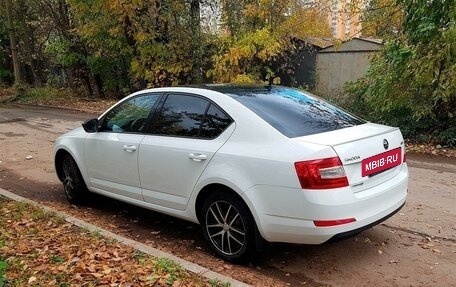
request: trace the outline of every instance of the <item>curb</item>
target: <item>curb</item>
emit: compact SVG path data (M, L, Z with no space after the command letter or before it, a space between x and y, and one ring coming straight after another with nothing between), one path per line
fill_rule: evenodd
M79 219L60 211L55 210L49 207L31 200L15 194L1 188L0 189L0 194L12 200L25 202L35 206L54 213L64 218L68 222L77 226L85 228L92 232L100 232L103 236L117 240L118 242L134 248L155 257L167 258L181 265L186 270L199 275L208 279L217 280L228 283L233 287L245 287L252 286L247 284L213 271L194 263L188 261L171 254L149 246L140 242L124 237L102 228Z

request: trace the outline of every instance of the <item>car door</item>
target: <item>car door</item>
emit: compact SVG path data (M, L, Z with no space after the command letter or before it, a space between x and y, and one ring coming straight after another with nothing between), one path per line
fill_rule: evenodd
M138 171L138 155L140 144L144 137L144 129L147 125L150 119L151 113L160 96L157 94L143 94L131 98L121 103L109 111L101 120L98 132L89 134L85 140L85 160L91 186L95 191L112 193L121 196L136 199L142 201L141 188Z
M154 135L146 135L141 144L138 163L144 201L161 206L179 210L185 209L192 191L198 179L215 153L227 140L233 131L232 119L214 103L202 97L185 94L168 94L160 110L152 122L151 132Z

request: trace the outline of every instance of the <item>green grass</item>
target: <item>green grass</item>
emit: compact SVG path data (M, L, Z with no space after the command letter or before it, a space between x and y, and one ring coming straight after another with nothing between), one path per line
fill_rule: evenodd
M105 242L110 245L111 245L115 244L119 242L118 240L114 238L108 237L109 238L105 238Z
M95 230L91 231L87 226L82 226L81 229L82 230L86 233L91 237L97 239L102 239L105 237L102 234L101 230Z
M144 263L144 261L146 257L146 253L143 252L137 249L135 249L132 256L136 261L140 263Z
M47 211L43 209L35 209L30 213L30 217L34 220L49 220L53 218L57 218L55 217L55 213Z
M12 212L12 216L14 220L18 220L22 218L24 213L25 212L26 212L30 205L24 202L18 201L14 203L14 211Z
M8 268L8 265L6 261L4 261L0 256L0 287L3 287L5 285L6 277L6 272Z
M62 263L66 261L63 257L56 255L52 255L49 259L50 262L54 264L58 264Z
M177 263L169 259L165 258L157 258L155 262L155 268L158 273L162 273L161 272L169 274L169 276L166 280L165 283L169 285L171 285L178 279L185 275L184 269Z
M90 236L97 239L101 239L103 236L100 230L95 230L91 232L90 231Z
M220 280L214 279L212 279L208 281L211 287L229 287L231 286L229 282L221 282Z

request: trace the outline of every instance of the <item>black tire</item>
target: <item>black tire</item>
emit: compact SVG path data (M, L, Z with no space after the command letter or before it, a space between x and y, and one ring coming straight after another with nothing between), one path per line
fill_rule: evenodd
M223 259L232 262L244 262L254 251L254 228L255 224L251 214L244 202L237 197L229 193L223 192L215 192L207 197L203 205L201 212L201 221L205 238L209 242L212 249Z
M80 204L84 203L87 199L89 192L76 163L72 156L68 155L65 155L62 161L61 169L62 179L64 190L68 201L73 204Z

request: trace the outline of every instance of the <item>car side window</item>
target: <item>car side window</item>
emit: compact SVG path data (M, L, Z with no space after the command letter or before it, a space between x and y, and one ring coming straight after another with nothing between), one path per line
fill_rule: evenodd
M162 108L153 122L153 127L152 132L156 134L174 136L190 137L207 139L211 139L215 138L219 135L231 124L232 120L227 114L214 104L207 100L200 97L188 95L174 95L172 94L167 96Z
M193 137L199 137L201 125L208 107L210 104L208 101L198 97L183 95L168 95L163 106L154 123L155 128L153 132L156 134L176 136Z
M152 109L160 96L156 94L147 94L132 98L122 103L109 112L106 116L103 124L100 131L114 132L116 133L125 132L143 132Z
M211 104L205 116L200 135L203 138L214 138L221 134L232 122L231 118L226 115L222 110L215 105Z

